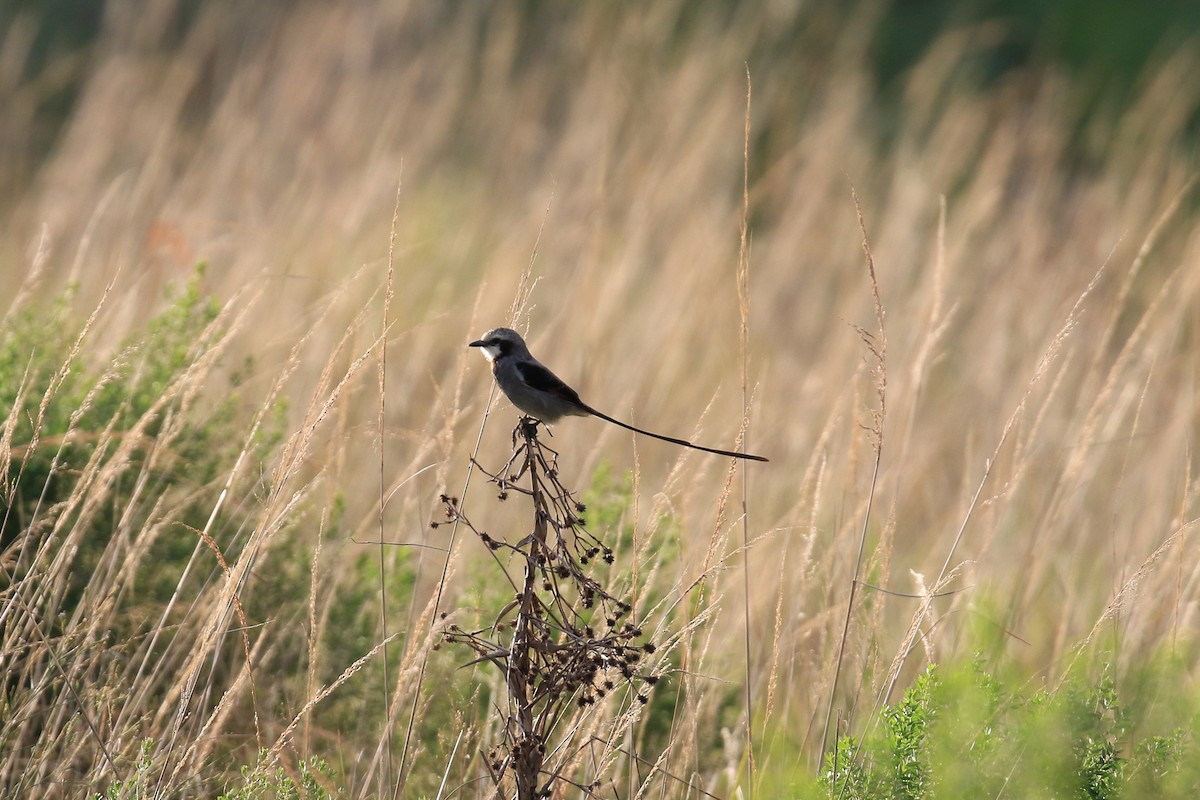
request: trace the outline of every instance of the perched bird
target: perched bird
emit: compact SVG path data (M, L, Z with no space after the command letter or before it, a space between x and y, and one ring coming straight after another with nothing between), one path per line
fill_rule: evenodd
M494 377L501 390L519 410L546 423L552 423L565 416L595 416L631 431L675 444L720 455L763 462L769 461L766 457L700 446L684 440L646 431L612 418L584 403L575 391L531 355L525 342L516 331L503 327L490 330L480 339L470 343L469 347L478 347L491 364Z

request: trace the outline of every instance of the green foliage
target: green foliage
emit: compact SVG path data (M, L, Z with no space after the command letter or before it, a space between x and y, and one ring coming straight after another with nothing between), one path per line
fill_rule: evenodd
M618 475L610 463L606 461L599 464L586 491L581 498L586 508L587 525L590 530L603 538L609 547L618 550L631 546L633 541L634 525L631 513L634 487L632 472L627 470Z
M282 767L272 765L266 751L261 751L255 765L244 765L240 771L241 781L236 785L228 788L218 796L218 800L335 800L346 797L344 790L337 786L333 771L323 759L313 757L296 765L295 778ZM91 800L146 800L156 796L156 782L162 771L155 768L152 755L156 744L151 738L142 742L134 776L126 780L113 782L103 794L93 792Z
M144 523L148 507L127 508L125 503L139 479L154 487L155 494L182 497L221 476L245 441L236 426L236 393L227 390L210 408L200 409L187 391L178 391L189 370L224 332L212 328L220 307L201 291L202 266L186 286L169 296L170 304L105 362L94 358L85 324L87 316L75 307L71 290L46 307L27 307L11 315L0 331L0 407L13 410L13 450L0 496L0 547L62 514L76 514L71 523L87 525L72 571L77 586L67 595L70 604L90 575L91 569L122 523L129 530ZM195 537L160 536L151 555L159 568L143 582L142 600L175 590L178 571L195 546ZM122 447L128 453L110 474L111 484L101 488L111 499L93 506L86 518L68 503L89 465L110 458ZM183 525L202 527L212 504L202 508L200 500L175 514ZM253 443L264 451L278 440L281 429L277 418ZM146 471L148 452L157 445L161 449L152 471Z
M930 0L920 3L897 3L889 9L880 27L873 48L878 77L885 81L909 68L948 26L1001 22L1005 35L993 43L981 42L974 56L976 71L985 79L1040 61L1050 61L1074 71L1086 82L1111 95L1120 96L1132 87L1148 64L1170 47L1200 31L1200 18L1187 0L1167 0L1139 7L1116 0L1061 0L1052 4L1035 0L982 0L967 4L944 0Z
M239 425L236 394L214 382L209 357L227 334L218 323L219 305L201 291L202 268L186 286L169 295L167 307L109 355L102 350L104 315L88 323L89 310L77 310L70 290L48 305L28 306L9 314L0 327L0 404L10 410L11 454L0 468L0 549L9 559L0 576L0 592L11 586L52 586L55 591L38 596L45 635L67 631L75 618L103 619L100 649L112 647L111 666L144 643L143 620L162 618L166 602L177 593L191 597L220 566L210 557L201 569L187 569L199 547L219 548L227 562L236 557L251 508L227 506L212 522L205 545L195 533L207 524L225 476L242 448L251 447L250 457L262 459L281 429L269 427L249 446ZM38 691L36 706L49 708L64 695L62 682L36 682L16 677L43 669L42 655L36 648L18 650L0 687L4 702L31 703L29 692ZM104 692L116 703L126 690L114 665ZM158 640L166 646L175 632L169 623ZM185 606L175 605L171 622L187 613Z
M929 777L928 757L926 753L925 741L928 728L938 711L932 704L932 692L936 685L936 674L931 668L919 677L913 687L908 690L900 703L885 710L883 716L886 727L888 748L892 754L893 778L894 788L890 796L911 800L923 796Z
M1124 727L1124 712L1118 700L1114 682L1110 676L1104 676L1097 685L1088 689L1072 686L1068 693L1066 713L1075 742L1073 755L1079 765L1078 778L1081 798L1104 798L1115 797L1119 787L1123 760L1119 758L1117 748L1127 732Z
M331 603L328 622L322 628L321 652L338 654L336 659L318 664L318 679L325 684L335 680L345 666L369 652L380 640L380 618L381 584L378 547L351 544L353 551L346 576L339 580ZM356 680L342 687L323 707L323 724L344 735L363 725L362 706L376 696L383 679L383 658L374 658L364 666ZM385 573L386 585L382 588L392 612L410 600L416 575L410 549L389 548ZM405 646L398 640L389 647L388 654L393 665ZM343 536L335 520L326 537L333 542Z
M199 274L162 314L151 322L145 335L129 343L102 369L86 362L84 349L74 352L83 332L84 315L72 306L73 293L69 291L46 308L23 308L0 329L0 405L14 411L14 466L20 477L4 486L7 517L3 533L7 541L17 528L26 527L35 510L67 497L73 485L72 479L92 455L104 434L117 437L145 415L187 364L201 332L217 315L216 305L199 294ZM215 430L197 429L192 437L183 437L184 456L201 456L214 436L227 433L221 413L213 419ZM161 432L161 416L150 424L144 433L149 439ZM212 457L195 463L211 475Z
M850 736L841 737L832 753L827 756L826 768L824 777L835 796L908 800L924 797L930 778L929 756L926 741L929 727L940 711L934 703L934 694L939 684L936 671L931 668L920 676L898 704L884 709L882 713L883 732L881 736L871 739L866 747Z
M601 461L581 497L586 509L587 528L620 555L631 557L635 542L634 495L634 479L632 470L617 472L609 461ZM676 716L678 699L677 670L682 668L680 651L673 650L665 655L668 665L663 671L663 677L649 696L649 702L643 711L639 747L646 752L657 752L669 746ZM680 527L670 515L664 514L655 520L651 534L657 544L653 552L656 559L668 564L679 559ZM618 561L613 569L613 588L624 600L634 587L627 586L632 576L623 559ZM641 609L653 607L662 600L662 589L653 585L638 586ZM722 704L733 706L735 717L741 710L741 689L730 687ZM713 730L705 748L707 752L720 753L720 730ZM678 627L672 622L667 627Z
M333 784L333 773L324 761L316 757L298 764L299 781L293 780L282 767L271 768L267 754L262 752L257 764L252 767L248 765L242 768L242 783L220 795L217 800L332 800L346 796L340 788L328 789L325 784Z
M842 736L826 758L818 786L796 790L797 795L848 800L915 800L919 798L1004 796L1060 798L1064 800L1115 800L1119 798L1191 798L1200 784L1200 762L1196 736L1200 719L1200 701L1185 693L1178 667L1169 666L1118 684L1106 671L1098 678L1071 677L1056 691L1011 687L976 663L952 668L931 668L918 679L898 703L884 709L862 737Z
M153 767L154 740L146 739L141 742L138 761L135 766L134 776L124 781L116 781L108 787L107 791L102 795L98 793L92 794L93 800L138 800L154 796L152 781L157 774Z
M635 544L636 522L634 515L635 504L633 471L627 470L618 473L609 462L603 461L598 466L581 498L585 508L583 515L587 528L618 554L628 554ZM667 563L677 560L680 554L681 527L671 514L665 512L651 522L651 527L644 535L653 536L655 543L654 553L657 560ZM653 587L641 587L642 595L643 604L648 606L658 601L662 596ZM619 564L613 577L618 577L625 572ZM619 585L611 588L621 589Z

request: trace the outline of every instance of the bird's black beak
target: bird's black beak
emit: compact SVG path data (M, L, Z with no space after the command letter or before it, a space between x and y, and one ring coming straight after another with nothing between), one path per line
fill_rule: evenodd
M481 340L477 340L472 342L467 346L472 347L481 347L485 346L485 342Z

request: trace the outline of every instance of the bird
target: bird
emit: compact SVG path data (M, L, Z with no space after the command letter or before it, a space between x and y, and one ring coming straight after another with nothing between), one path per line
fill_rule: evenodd
M479 348L484 356L491 364L494 379L508 399L522 412L545 423L553 423L565 416L594 416L633 432L678 445L719 455L762 462L768 462L767 457L702 446L685 440L640 429L605 414L586 404L574 390L550 370L533 357L520 334L509 328L499 327L488 331L480 339L470 342L468 346Z

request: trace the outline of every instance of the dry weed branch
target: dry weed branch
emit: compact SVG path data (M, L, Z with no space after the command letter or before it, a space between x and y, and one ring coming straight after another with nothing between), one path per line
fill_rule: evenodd
M532 531L515 542L493 536L469 521L456 498L441 496L447 522L460 524L473 531L493 553L507 553L523 570L514 601L506 605L491 625L468 631L453 623L447 629L446 640L469 648L478 656L467 665L490 663L502 672L508 696L507 705L502 709L504 740L493 747L485 759L499 797L506 795L504 787L514 784L518 800L549 797L557 784L576 782L548 763L551 750L570 750L562 746L572 735L564 724L576 708L583 712L616 690L618 680L648 688L658 677L642 668L642 658L656 650L653 644L636 642L644 636L641 627L628 619L633 606L610 593L589 572L596 559L612 564L614 551L584 527L584 506L559 479L555 452L537 439L537 421L524 417L514 432L515 453L498 473L483 471L498 488L501 501L514 491L530 500L533 514ZM649 700L645 688L637 688L634 695L643 704Z

